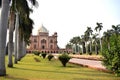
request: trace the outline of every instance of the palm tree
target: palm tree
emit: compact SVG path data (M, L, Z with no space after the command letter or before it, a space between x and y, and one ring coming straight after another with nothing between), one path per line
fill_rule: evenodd
M19 48L17 49L18 51L17 50L18 54L17 57L18 61L21 60L22 56L22 54L23 50L22 52L23 48L22 50L23 44L22 46L23 41L26 41L28 43L29 42L29 38L32 32L33 25L33 21L30 19L29 15L32 10L32 9L29 8L27 1L24 1L24 4L23 1L20 0L19 2L16 1L17 4L18 2L18 7L17 8L20 14L19 21L20 19L19 24L20 24L19 27L18 34L19 32L18 37L19 35L18 39L19 37L18 41L18 45L20 46L16 46ZM29 0L31 1L34 6L36 1L36 0ZM19 5L23 5L21 6L23 10L21 10L21 7L20 9Z
M0 17L1 17L0 21L1 19L0 24L0 76L2 76L6 75L5 61L5 49L6 43L7 29L8 17L9 9L10 5L9 7L9 0L2 0L2 5L1 16Z
M120 24L116 25L117 26L113 25L112 26L112 32L116 34L118 36L119 33L120 35Z
M15 16L14 12L10 10L10 14L9 25L9 36L8 49L8 67L13 67L12 59L13 47L13 38L14 24L14 20Z
M17 37L19 24L19 15L17 11L16 13L16 19L15 23L16 21L15 26L15 41L14 50L14 54L15 58L14 59L14 63L17 64L17 47L18 49L17 45L18 47L17 40L18 42L17 38L18 39Z
M81 35L81 39L82 49L82 54L85 53L86 53L86 49L85 46L86 48L85 43L84 35Z
M97 21L96 25L97 25L95 28L96 31L99 31L99 35L100 47L102 53L102 44L100 32L102 29L103 28L102 23L98 23Z
M87 28L86 32L85 32L89 39L88 38L90 45L90 53L92 53L92 46L91 42L92 44L92 39L91 38L93 30L92 31L91 27L87 27Z
M108 46L108 50L110 50L110 38L112 34L112 30L106 30L108 31L103 33L103 38L104 42L106 42Z
M97 48L98 44L97 41L98 39L97 38L98 34L93 34L92 40L93 38L93 42L95 45L95 49L96 55L98 53L98 49Z
M22 12L24 15L29 15L30 13L30 11L32 11L29 7L27 1L27 0L26 1L18 0L12 0L12 4L11 9L12 14L10 15L14 15L16 12L16 22L17 24L16 25L17 27L16 27L16 31L19 31L17 30L18 28L18 26L17 26L19 23L18 24L19 20L18 22L19 19L18 18L20 14L19 15L17 14ZM11 49L9 49L9 55L10 55L8 60L9 60L8 66L10 67L11 66L12 67L13 66L12 63L12 56ZM17 63L17 53L16 55L17 51L17 44L16 43L17 37L14 39L16 39L15 42L15 61L14 59L15 63ZM10 26L9 28L9 32L10 30L11 32L12 33L13 31L14 26ZM10 36L9 36L11 40L12 43L13 41L13 36L12 38L13 34L12 34L10 34ZM33 4L34 5L36 0L28 0L31 1ZM11 21L10 19L10 22L13 21L15 20L15 18L12 17ZM11 44L9 47L11 48ZM12 22L12 23L13 23L14 22ZM28 30L29 30L29 29L28 28ZM18 44L18 46L19 46L19 45Z
M75 49L75 53L78 52L77 46L78 48L77 44L79 44L81 40L79 36L75 37L74 37L70 40L70 44L71 43L76 46L73 48Z

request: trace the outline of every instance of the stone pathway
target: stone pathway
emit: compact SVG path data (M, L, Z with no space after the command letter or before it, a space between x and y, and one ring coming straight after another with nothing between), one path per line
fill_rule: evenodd
M111 72L109 71L105 68L106 67L102 65L102 61L96 60L85 59L83 58L81 59L80 55L78 59L78 55L77 58L75 54L74 58L71 58L69 62L70 63L80 65L91 68L95 69L106 72ZM59 54L53 54L57 60L58 55Z
M87 67L92 68L103 71L108 72L108 70L103 66L101 61L92 60L82 59L72 58L72 60L71 58L69 62L75 64L81 65Z

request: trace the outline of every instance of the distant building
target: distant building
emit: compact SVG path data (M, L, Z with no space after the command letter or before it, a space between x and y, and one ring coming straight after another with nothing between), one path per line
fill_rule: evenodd
M49 31L42 25L38 31L38 34L36 35L31 35L30 39L31 43L30 44L27 48L27 50L28 52L37 51L48 53L55 53L66 52L70 52L73 50L60 49L57 44L58 43L57 40L57 32L56 32L51 36L49 36Z

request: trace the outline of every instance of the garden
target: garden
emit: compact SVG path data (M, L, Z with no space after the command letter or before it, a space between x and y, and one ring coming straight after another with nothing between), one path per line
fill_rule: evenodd
M19 62L17 63L19 64L14 64L14 66L15 67L11 68L6 67L7 72L7 76L1 77L0 76L0 80L120 80L120 77L116 77L115 75L111 73L107 73L100 71L99 71L85 67L80 66L78 65L67 63L66 67L63 66L60 61L55 59L54 56L50 61L47 57L45 58L41 57L43 56L39 56L32 54L28 54ZM6 58L6 64L8 63L7 56Z

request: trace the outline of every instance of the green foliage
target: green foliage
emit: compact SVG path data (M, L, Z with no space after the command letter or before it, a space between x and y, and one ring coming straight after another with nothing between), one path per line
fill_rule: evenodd
M51 61L51 60L54 56L51 54L49 54L47 58L48 58L49 61Z
M67 63L68 67L64 68L59 66L61 65L59 61L57 60L53 60L52 62L47 60L48 59L44 59L38 56L34 56L33 58L33 54L27 54L22 60L22 61L18 62L21 64L16 64L15 63L14 68L10 68L6 67L7 73L9 75L1 77L0 76L0 80L120 80L120 77L117 77L112 74L103 72L101 71L96 70L85 67L83 67L78 65ZM42 62L37 62L33 59L36 58L40 60ZM6 56L6 65L8 62L8 56Z
M47 54L46 53L42 53L41 55L45 60L45 58Z
M105 41L103 47L103 51L102 55L104 56L103 63L107 68L108 69L112 71L118 76L120 76L120 35L119 37L114 34L114 36L113 34L110 38L110 49L108 49L107 44Z
M71 57L67 54L63 53L65 54L63 54L58 57L61 62L62 63L65 68L68 61L69 61Z
M34 54L38 56L40 55L40 52L38 51L33 51Z

